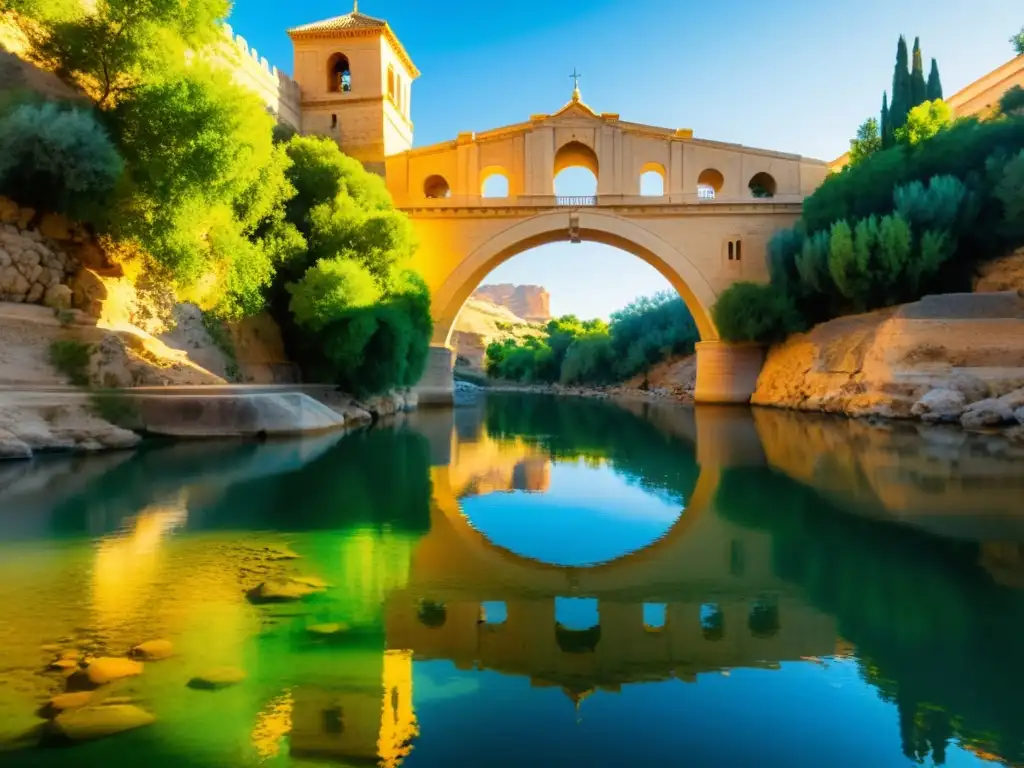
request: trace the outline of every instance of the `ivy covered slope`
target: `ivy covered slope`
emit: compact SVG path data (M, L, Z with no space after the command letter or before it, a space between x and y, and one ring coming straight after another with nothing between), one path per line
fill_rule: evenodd
M137 272L172 288L178 300L193 302L215 318L233 320L269 309L282 328L289 352L308 378L335 382L354 392L369 394L414 383L423 370L430 336L429 297L424 282L404 268L415 248L409 221L394 208L383 181L346 156L330 140L289 136L258 98L233 83L229 74L206 64L203 56L185 56L221 39L217 25L230 11L228 0L108 0L90 5L73 0L10 0L2 7L27 32L35 62L75 86L85 97L73 102L43 102L36 94L5 92L0 100L0 192L38 210L62 213L88 224L100 239L141 263Z
M794 332L835 317L913 301L929 294L970 290L972 276L980 263L1006 254L1024 244L1024 91L1018 87L1005 94L998 109L983 119L969 118L950 122L948 109L943 102L924 102L911 110L892 147L875 149L824 182L804 203L802 218L794 228L777 233L769 244L770 284L739 283L724 291L712 312L724 340L774 343Z

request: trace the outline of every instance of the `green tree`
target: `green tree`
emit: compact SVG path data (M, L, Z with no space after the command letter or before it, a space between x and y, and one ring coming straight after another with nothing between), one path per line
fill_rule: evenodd
M320 260L305 273L301 281L289 284L288 289L292 296L290 308L297 325L318 332L353 309L372 306L381 299L381 291L374 277L358 262L342 258Z
M712 309L713 318L723 339L732 342L774 343L782 340L791 333L802 328L801 318L792 303L791 299L772 285L738 281L723 292Z
M853 231L848 222L842 220L833 224L830 232L829 249L829 269L831 277L841 294L852 302L858 310L864 309L861 305L865 294L864 277L864 265L857 262L854 244Z
M849 164L855 165L882 148L882 138L880 134L878 122L874 117L870 117L859 127L855 138L850 141Z
M257 311L263 307L262 291L272 278L276 264L302 246L295 232L283 222L283 203L295 192L285 175L290 161L282 147L273 145L272 120L258 97L236 86L227 73L196 63L158 81L137 87L107 114L107 121L127 163L126 179L111 218L111 233L120 239L138 242L166 271L182 295L227 317Z
M1016 85L1005 92L1002 96L999 103L999 110L1001 114L1005 115L1024 114L1024 86Z
M890 111L888 103L888 95L884 91L881 113L880 135L882 148L888 148L893 145L894 141Z
M921 103L912 109L908 115L905 125L896 130L896 138L898 142L914 145L931 138L949 126L952 121L952 115L948 105L942 100Z
M926 86L925 100L930 101L943 100L943 90L936 58L931 58L931 67Z
M909 112L911 108L912 90L908 58L908 52L905 38L901 34L897 47L897 53L892 85L892 96L889 111L890 127L894 132L905 124Z
M94 3L77 3L64 0L8 0L12 9L31 18L36 24L26 25L35 58L53 69L63 79L84 90L101 107L111 106L125 93L145 82L151 82L169 69L178 69L187 49L197 50L219 36L217 22L226 18L230 9L230 0L98 0Z
M1011 45L1012 45L1015 52L1018 56L1024 55L1024 26L1021 30L1010 38Z
M42 210L62 212L78 219L99 220L123 170L123 162L105 130L89 111L73 108L63 108L55 103L22 105L0 120L0 193L17 198L22 203Z
M921 51L919 38L915 38L912 59L911 84L911 93L910 108L912 109L926 100L927 96L927 87L923 67L923 60Z

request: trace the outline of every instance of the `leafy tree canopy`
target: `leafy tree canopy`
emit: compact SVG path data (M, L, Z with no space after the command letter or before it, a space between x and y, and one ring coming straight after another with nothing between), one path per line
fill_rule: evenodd
M871 116L858 129L856 137L850 141L849 164L855 165L882 148L882 138L877 120Z
M953 119L948 105L941 100L923 102L909 111L906 124L895 131L897 141L913 145L932 137L949 126Z

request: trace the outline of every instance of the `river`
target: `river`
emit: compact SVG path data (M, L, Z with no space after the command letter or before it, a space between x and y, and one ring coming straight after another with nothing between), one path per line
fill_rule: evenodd
M153 444L138 452L0 465L0 762L5 766L423 766L871 766L1024 764L1024 643L1024 450L999 438L909 424L879 424L743 408L703 408L507 394L458 411L426 410L372 430L296 441ZM169 640L173 654L96 690L85 666L97 658L124 658L137 643ZM82 717L112 709L144 716L147 724L104 738L83 741ZM53 722L36 715L49 699L67 690L93 691ZM266 584L305 585L302 599L272 601ZM189 684L226 667L237 677L213 691ZM66 670L49 668L62 655L73 660Z

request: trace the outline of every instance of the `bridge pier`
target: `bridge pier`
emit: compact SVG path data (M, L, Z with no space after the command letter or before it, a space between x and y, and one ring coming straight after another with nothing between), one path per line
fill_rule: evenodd
M734 344L721 341L705 341L696 344L697 368L695 399L696 403L723 404L737 404L748 403L756 387L757 379L765 360L765 347L753 344Z
M454 385L453 372L456 354L453 348L446 346L436 346L432 345L429 350L426 368L420 382L414 387L418 395L420 406L451 406L454 402Z

